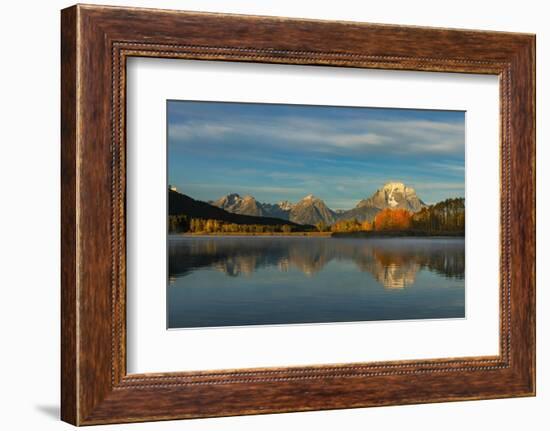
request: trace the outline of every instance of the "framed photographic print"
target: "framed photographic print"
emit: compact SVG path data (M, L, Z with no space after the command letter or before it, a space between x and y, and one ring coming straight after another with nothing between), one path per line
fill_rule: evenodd
M184 101L167 101L168 141L168 308L168 329L257 325L345 322L465 317L464 260L465 207L464 196L465 113L455 111ZM425 190L421 200L411 183Z
M527 396L535 395L535 64L534 35L79 5L62 10L62 420L81 425Z

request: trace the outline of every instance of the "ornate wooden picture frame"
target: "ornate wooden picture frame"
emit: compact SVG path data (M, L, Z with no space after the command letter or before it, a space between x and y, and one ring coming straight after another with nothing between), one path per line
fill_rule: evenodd
M62 53L62 155L62 346L61 417L66 422L81 425L360 407L525 396L535 395L535 35L371 24L78 5L62 11L61 45ZM494 356L274 368L144 374L126 374L126 234L125 230L126 156L126 60L133 56L184 59L401 70L454 72L498 75L500 84L501 211L500 228L500 355Z

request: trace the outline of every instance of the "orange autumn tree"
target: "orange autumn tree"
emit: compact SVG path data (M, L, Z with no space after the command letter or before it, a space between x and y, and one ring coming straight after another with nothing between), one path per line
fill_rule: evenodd
M412 213L405 209L392 209L388 208L379 212L376 216L374 222L374 229L378 231L406 230L410 228L411 226Z
M369 220L366 220L361 223L361 230L364 231L369 231L373 230L373 223L368 221Z

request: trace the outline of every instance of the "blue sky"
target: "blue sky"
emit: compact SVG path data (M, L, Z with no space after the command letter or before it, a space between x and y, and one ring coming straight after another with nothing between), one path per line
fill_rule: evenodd
M465 116L463 111L446 111L290 105L179 101L167 101L168 151L168 182L183 193L203 201L214 200L229 193L250 194L261 202L275 203L284 200L295 202L311 193L324 200L332 209L346 209L354 207L358 201L369 196L388 181L401 181L415 188L419 197L430 204L447 198L464 196Z

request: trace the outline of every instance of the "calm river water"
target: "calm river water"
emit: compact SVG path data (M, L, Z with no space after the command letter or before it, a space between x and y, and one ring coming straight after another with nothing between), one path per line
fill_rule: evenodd
M464 283L465 253L463 238L380 238L356 239L321 237L206 237L169 235L168 328L210 327L252 325L444 318L460 318L465 316L465 287Z

